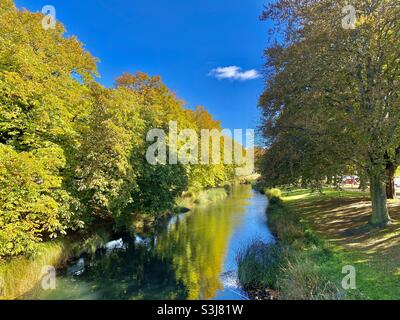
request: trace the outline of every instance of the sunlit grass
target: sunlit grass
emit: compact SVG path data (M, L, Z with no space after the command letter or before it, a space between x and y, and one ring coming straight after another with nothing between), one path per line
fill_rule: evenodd
M0 294L0 299L14 299L31 290L39 282L43 275L41 270L45 266L58 266L62 260L68 256L68 246L64 243L60 241L39 244L39 248L35 257L29 258L17 258L7 262L0 262L0 279L2 283Z
M77 257L83 254L94 254L97 250L105 245L110 239L110 233L106 228L100 227L94 233L83 237L65 238L53 241L42 242L38 245L38 249L34 256L14 258L8 261L0 261L0 299L16 299L34 289L40 281L44 274L42 272L44 266L51 266L57 268L64 265L72 257Z
M321 193L312 193L308 190L301 189L284 194L283 200L299 217L301 221L315 231L318 237L326 240L334 255L325 261L315 256L322 272L327 278L337 282L342 277L341 270L344 265L352 265L356 267L357 275L357 289L346 291L346 297L352 299L400 299L400 274L399 270L400 260L400 225L399 221L400 211L398 200L389 201L389 209L394 223L386 229L375 229L368 226L371 210L369 193L356 190L344 190L326 189Z

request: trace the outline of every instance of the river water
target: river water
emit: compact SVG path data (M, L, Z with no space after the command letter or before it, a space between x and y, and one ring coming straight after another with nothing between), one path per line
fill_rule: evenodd
M248 298L238 284L236 273L237 268L236 257L238 252L251 241L255 239L270 242L273 238L267 226L265 213L268 200L262 195L252 190L250 186L239 186L234 188L231 196L219 202L196 208L190 212L173 217L159 228L155 236L143 237L118 238L108 244L93 257L83 256L75 260L65 269L57 273L56 290L44 290L37 288L27 297L31 299L119 299L126 300L149 299L227 299L240 300Z

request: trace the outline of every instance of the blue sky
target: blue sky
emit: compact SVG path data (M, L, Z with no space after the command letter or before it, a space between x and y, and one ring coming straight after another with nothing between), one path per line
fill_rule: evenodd
M267 41L267 23L258 19L266 0L134 0L69 0L16 0L17 5L32 11L40 11L44 5L52 5L56 8L57 18L66 26L68 33L76 35L89 51L100 60L98 67L101 75L100 82L107 86L112 86L115 78L124 72L142 71L154 75L161 75L168 87L187 103L187 107L192 108L197 105L204 105L222 124L225 129L255 128L259 120L257 101L263 87L263 77L257 78L256 72L262 72L263 59L262 55ZM222 69L230 66L235 66L241 68Z

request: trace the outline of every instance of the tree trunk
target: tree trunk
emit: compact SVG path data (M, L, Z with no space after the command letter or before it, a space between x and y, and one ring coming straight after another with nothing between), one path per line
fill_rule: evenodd
M371 223L373 226L382 227L387 226L390 222L390 217L388 211L387 205L386 184L382 180L380 175L370 175L370 188L372 203L372 216Z
M341 176L335 175L334 178L334 184L336 189L341 189L342 178Z
M396 194L394 177L397 167L392 163L391 162L387 164L386 169L386 189L387 199L394 199L396 198Z
M367 188L367 179L364 175L360 175L360 180L359 189L363 191L365 191Z
M395 187L394 178L392 177L388 177L388 179L386 183L386 187L387 199L394 199L396 198L396 194Z

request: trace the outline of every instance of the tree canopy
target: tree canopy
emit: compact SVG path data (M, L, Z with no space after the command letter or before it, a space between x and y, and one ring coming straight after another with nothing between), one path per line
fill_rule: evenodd
M0 259L34 252L37 244L45 239L58 237L71 231L83 229L98 221L110 221L119 226L126 225L137 212L152 215L158 215L172 209L175 204L175 199L185 191L221 186L232 181L234 171L232 165L194 165L190 164L166 165L150 165L145 157L149 144L146 140L147 132L154 127L168 131L170 121L176 121L180 129L192 128L200 135L201 130L210 128L221 129L220 124L202 107L192 110L184 108L184 102L168 89L159 77L153 77L141 72L134 74L126 73L117 78L115 88L106 88L96 82L96 60L74 36L66 38L62 24L57 23L56 28L45 30L42 26L43 15L17 9L11 0L0 3Z
M303 182L309 183L321 181L326 177L345 172L350 168L355 172L369 177L373 208L371 223L375 225L386 225L390 220L386 203L386 184L390 169L398 166L400 146L399 62L400 28L399 22L400 10L397 1L391 0L370 1L366 0L353 1L356 17L354 28L342 28L343 8L348 4L344 1L326 0L302 0L298 1L278 0L266 6L262 18L275 20L278 37L270 43L265 53L267 76L266 88L259 101L263 116L262 131L269 147L262 161L262 168L265 179L275 185Z

